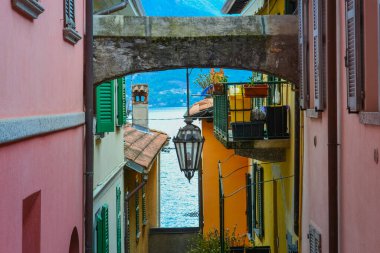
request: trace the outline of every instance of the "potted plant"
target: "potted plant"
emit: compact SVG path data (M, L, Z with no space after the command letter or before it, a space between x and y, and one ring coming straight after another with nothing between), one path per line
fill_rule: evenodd
M229 253L244 253L244 251L245 235L240 236L238 233L236 236L236 225L231 235L229 237L227 234L227 240L229 245L230 245L229 249L230 249Z
M202 253L206 252L211 253L219 253L220 251L220 239L219 232L217 229L213 229L215 230L210 231L206 234L204 234L200 233L189 241L189 247L187 251L187 253ZM224 250L225 252L229 252L229 247L228 240L225 244Z
M268 84L255 84L254 80L251 76L250 78L250 84L244 84L244 95L245 97L254 98L264 98L268 96L268 92L269 88Z
M211 84L212 82L213 88L213 94L216 95L221 95L225 94L225 90L224 83L227 82L228 78L228 77L224 75L224 72L222 68L221 68L219 72L214 72L216 71L212 68L210 72Z

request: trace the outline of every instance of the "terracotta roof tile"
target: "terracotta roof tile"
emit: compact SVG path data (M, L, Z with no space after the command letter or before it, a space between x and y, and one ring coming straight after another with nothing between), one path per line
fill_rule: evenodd
M211 98L206 98L192 105L191 109L190 107L190 113L189 111L190 116L197 116L199 113L213 108L213 99Z
M125 158L135 162L140 165L146 169L150 169L149 168L155 158L167 141L168 135L162 132L150 129L150 133L140 131L134 128L130 125L126 125L124 128L124 139L125 143L124 146L124 150Z

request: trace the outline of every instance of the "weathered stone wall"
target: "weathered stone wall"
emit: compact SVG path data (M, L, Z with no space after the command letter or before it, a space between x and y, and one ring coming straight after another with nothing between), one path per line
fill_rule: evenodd
M193 240L197 235L199 231L199 228L154 228L149 230L149 253L172 253L187 252L189 248L191 240Z
M298 81L298 40L297 16L260 16L238 17L198 18L170 18L148 17L106 16L94 16L94 63L95 83L133 73L139 72L191 67L220 67L253 70L275 75L295 83Z

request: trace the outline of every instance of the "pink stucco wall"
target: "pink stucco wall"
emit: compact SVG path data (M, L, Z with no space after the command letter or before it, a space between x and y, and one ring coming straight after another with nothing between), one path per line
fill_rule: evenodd
M304 117L304 148L303 152L304 156L303 175L302 200L302 252L309 252L309 242L307 236L309 229L309 225L311 224L318 229L322 236L322 252L328 252L328 243L329 239L328 224L328 154L327 123L328 113L327 111L328 103L326 109L321 113L321 117L316 119ZM312 4L310 1L309 6L309 25L310 61L309 68L310 92L311 102L310 107L314 109L314 81L313 54L312 17ZM316 140L316 145L314 145L314 137Z
M0 118L36 115L52 113L64 113L82 111L83 99L83 38L74 46L63 40L63 0L61 1L40 1L46 10L36 20L30 21L11 8L11 1L5 1L0 9L0 15L2 22L0 22L1 39L0 56L1 89L0 96ZM79 34L83 37L84 1L76 1L76 23Z
M77 227L81 245L83 204L82 199L82 170L83 166L82 161L83 132L81 128L74 129L40 137L17 143L0 147L0 190L1 194L0 203L0 223L0 252L9 252L22 253L22 207L23 199L35 192L41 190L41 253L68 253L72 228Z
M360 123L358 114L349 114L347 110L347 104L346 69L344 64L345 50L345 0L339 0L339 9L340 13L337 28L338 68L337 83L331 83L327 85L337 85L338 91L338 123L338 132L340 137L339 156L340 160L339 175L339 241L340 252L346 253L367 252L378 252L380 245L378 238L380 234L380 218L379 214L380 204L378 193L380 189L380 165L374 161L374 150L379 148L380 138L380 126L366 125ZM303 205L302 219L303 237L302 248L303 252L309 252L309 242L307 238L308 228L310 223L316 226L322 234L322 252L328 252L328 163L328 147L327 138L328 130L327 126L328 120L327 110L324 110L320 119L312 119L305 117L304 132L305 147L304 152ZM365 111L377 111L378 102L378 72L377 5L377 0L363 1L364 29L362 33L364 44L364 63ZM314 136L317 136L317 147L314 146ZM311 76L311 89L315 88ZM333 103L326 106L335 106ZM333 21L331 25L337 25Z
M303 252L308 252L308 243L307 234L309 231L309 224L311 224L317 228L321 233L323 242L322 247L322 252L328 252L328 185L327 177L328 179L327 136L327 112L322 112L322 119L315 119L305 118L304 131L304 162L305 160L303 171L303 201L302 224L302 228ZM314 136L316 139L316 147L314 144Z
M360 124L358 114L348 114L346 107L346 86L345 69L342 65L340 69L342 76L342 80L340 84L342 95L342 103L340 107L342 111L341 125L342 141L341 145L342 155L341 159L342 165L340 171L341 176L340 179L341 184L340 189L340 211L341 252L349 253L354 252L379 252L380 244L379 238L380 234L380 217L379 213L380 207L380 203L378 194L380 191L380 165L375 163L374 158L374 150L379 148L380 140L380 127ZM365 111L376 111L378 102L377 91L378 77L377 46L378 42L377 37L377 0L367 0L363 1L364 7L364 49L365 69L364 74L365 96ZM340 53L341 60L344 56L344 47L345 39L344 28L341 32L342 42L342 47ZM345 25L343 12L341 16L341 22L343 28ZM341 1L341 10L344 11L344 1Z
M22 207L23 199L37 191L41 191L41 253L61 252L65 253L69 252L71 232L76 226L79 236L80 252L82 252L83 217L83 173L84 143L83 126L70 129L44 135L0 146L0 225L0 252L22 253L22 226L23 212ZM34 22L23 17L11 7L11 1L5 1L0 9L0 30L1 34L0 61L1 90L0 95L0 119L67 113L83 112L83 38L74 46L63 40L63 1L43 1L39 1L45 10ZM84 38L84 1L76 0L76 23L79 34Z

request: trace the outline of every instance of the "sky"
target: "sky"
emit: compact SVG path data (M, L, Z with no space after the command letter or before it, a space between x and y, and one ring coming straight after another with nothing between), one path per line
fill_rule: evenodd
M130 88L130 85L138 83L145 83L149 85L150 105L154 107L161 106L184 106L186 103L186 69L179 69L177 70L172 70L134 74L130 76L127 76L127 95ZM147 16L163 16L186 17L215 16L222 16L221 10L226 0L141 0ZM238 82L247 81L251 73L250 71L228 70L224 70L230 82ZM209 72L209 69L195 69L190 77L190 88L192 94L199 94L201 90L193 83L199 73ZM181 94L180 98L177 103L172 102L168 103L168 100L172 100L173 94L177 94L176 97ZM203 98L203 97L191 96L191 104Z
M225 0L142 0L142 3L148 17L149 16L218 16L222 15L220 10L221 10Z

